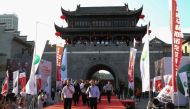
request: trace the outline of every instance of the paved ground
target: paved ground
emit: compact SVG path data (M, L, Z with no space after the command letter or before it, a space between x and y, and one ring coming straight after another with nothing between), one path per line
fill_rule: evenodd
M107 98L106 96L102 96L101 103L98 103L98 109L125 109L125 107L116 96L112 96L111 103L108 103ZM56 104L45 107L44 109L63 109L64 105L63 102L58 102L60 103L56 103ZM71 108L74 109L90 109L90 107L86 105L84 105L82 104L82 100L80 100L79 104L74 106L73 104Z
M140 102L137 100L135 101L137 101L135 105L135 109L147 109L148 99L149 98L143 98L145 99L141 99ZM178 107L180 108L176 107L175 109L190 109L190 108L186 107ZM53 105L55 103L50 104ZM108 109L110 109L109 107Z
M147 109L148 99L146 97L145 99L141 99L140 103L138 100L135 106L135 109ZM178 107L180 108L176 107L175 109L190 109L190 108L186 107Z
M137 100L135 101L137 101L135 107L135 109L148 109L146 107L148 103L148 99L141 99L140 102Z

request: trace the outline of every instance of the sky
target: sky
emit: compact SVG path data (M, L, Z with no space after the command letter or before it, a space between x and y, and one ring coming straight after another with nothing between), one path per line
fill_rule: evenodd
M142 14L146 15L145 16L144 20L140 20L137 25L145 25L149 20L151 23L150 28L152 32L150 37L155 37L155 36L167 43L171 43L171 38L169 26L169 7L168 0L0 0L0 14L15 14L17 15L19 19L18 30L20 31L21 35L28 35L27 40L34 40L36 37L45 38L54 42L56 37L55 32L54 23L60 26L66 27L67 25L65 21L60 18L61 14L61 7L67 10L73 11L77 8L77 4L81 4L82 7L91 6L124 6L124 3L128 3L129 7L130 10L141 8L139 7L143 6L143 10ZM182 32L189 33L190 33L190 16L189 12L190 8L189 6L190 4L190 0L179 0L177 1L179 10Z

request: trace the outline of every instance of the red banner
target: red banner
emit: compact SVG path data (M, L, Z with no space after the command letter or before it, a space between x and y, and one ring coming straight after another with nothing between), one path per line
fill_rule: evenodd
M163 81L161 76L156 76L155 78L154 76L153 83L153 92L159 92L163 89L164 85Z
M56 47L56 79L57 81L61 81L61 68L60 70L61 66L61 62L63 51L63 47L57 46Z
M4 96L6 96L8 92L8 88L9 80L9 74L8 69L6 72L7 76L6 76L2 85L1 95L2 94Z
M5 77L5 79L3 83L2 88L1 94L4 96L6 96L7 92L8 94L8 89L9 77Z
M179 13L177 9L177 4L176 0L172 0L172 55L173 71L172 75L173 83L174 92L177 92L176 79L178 68L180 64L182 55L182 35L180 25Z
M133 89L134 87L134 68L135 60L137 49L133 48L130 48L130 54L129 61L128 74L129 87Z
M19 75L19 83L23 93L24 92L26 91L25 87L26 83L26 76L25 72L21 73Z
M56 79L57 83L56 81L56 85L58 88L61 82L61 63L64 47L65 41L59 37L57 38L56 49Z

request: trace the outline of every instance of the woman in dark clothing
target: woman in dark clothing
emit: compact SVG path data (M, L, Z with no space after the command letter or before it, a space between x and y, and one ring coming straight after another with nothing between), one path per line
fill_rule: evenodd
M87 98L86 91L88 87L86 83L86 81L82 81L80 85L81 93L82 97L83 105L86 105L87 101Z
M77 80L75 80L74 85L74 87L75 91L73 95L74 105L79 104L80 90L80 86Z
M51 90L51 97L54 102L55 95L55 91L53 87Z

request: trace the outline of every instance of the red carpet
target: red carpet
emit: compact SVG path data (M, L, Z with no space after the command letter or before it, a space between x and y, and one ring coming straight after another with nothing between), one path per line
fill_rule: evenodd
M98 109L124 109L125 108L122 104L117 97L113 96L112 97L111 103L108 103L107 100L106 96L102 96L102 98L101 103L98 103ZM63 105L65 104L61 103L57 103L57 104L50 106L49 106L43 109L63 109L64 106ZM73 106L72 104L72 109L89 109L91 108L87 106L83 106L82 103L82 101L80 101L79 105Z

